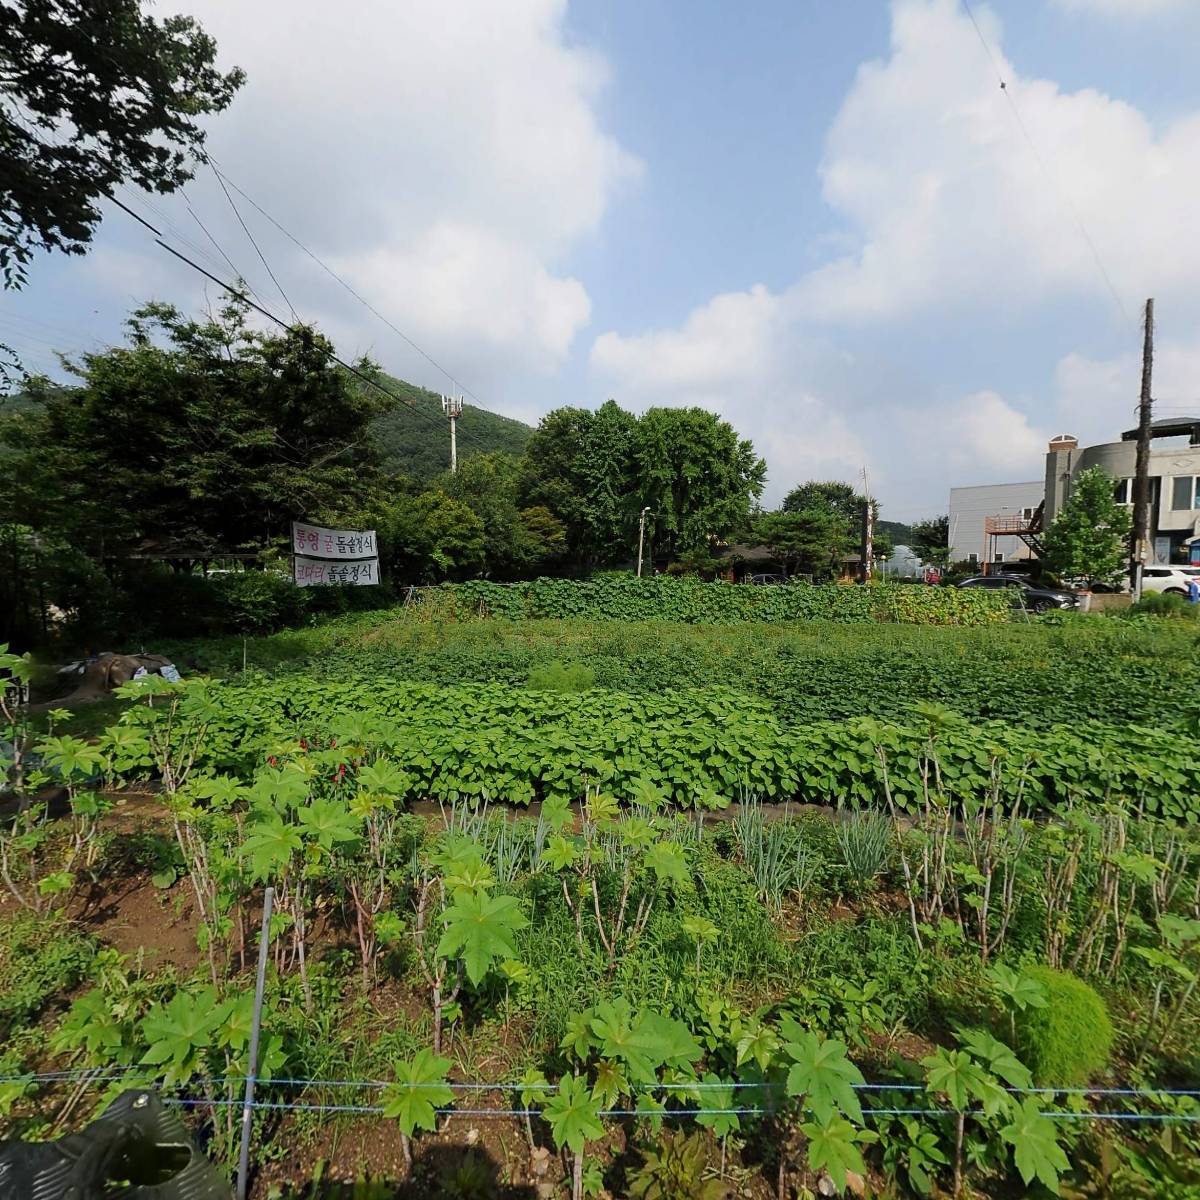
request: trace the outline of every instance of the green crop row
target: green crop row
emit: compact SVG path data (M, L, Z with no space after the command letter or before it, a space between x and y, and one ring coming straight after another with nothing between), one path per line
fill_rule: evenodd
M642 579L612 574L590 580L548 579L506 584L478 580L440 586L423 592L421 601L461 619L474 617L541 618L583 618L624 621L670 620L694 624L723 624L747 621L821 620L854 623L887 622L944 625L982 625L1008 622L1011 610L1008 596L992 592L878 583L865 587L849 585L796 585L759 587L663 576Z
M1150 629L1122 620L1083 616L1064 624L1022 623L981 627L935 627L893 624L854 625L820 622L709 626L662 622L628 624L609 621L425 621L410 609L345 617L310 629L251 639L245 649L250 666L331 677L345 671L419 683L499 683L511 687L595 687L642 694L719 686L770 700L781 719L790 724L865 715L905 721L919 702L938 702L966 716L1034 725L1090 721L1150 723L1175 720L1200 706L1200 632L1181 622L1158 622ZM181 644L167 648L186 673L234 674L242 667L243 643L239 637Z
M547 795L578 797L590 783L623 800L634 801L646 788L680 806L715 807L745 794L782 800L881 803L885 764L896 800L909 808L920 801L926 762L936 755L938 777L951 797L982 796L997 777L1010 792L1020 778L1030 805L1036 808L1068 799L1126 799L1164 816L1190 820L1200 816L1200 767L1193 752L1194 738L1180 728L1098 723L1024 728L993 721L968 722L940 708L928 708L902 724L865 718L788 727L766 702L729 690L707 689L638 696L596 690L572 694L521 690L494 685L445 687L363 678L338 682L302 681L295 677L189 687L177 729L202 721L204 732L196 762L205 770L245 774L271 755L306 747L358 744L380 751L407 774L406 799L483 796L519 805ZM117 771L136 774L151 765L142 748L122 753L119 730L111 740Z

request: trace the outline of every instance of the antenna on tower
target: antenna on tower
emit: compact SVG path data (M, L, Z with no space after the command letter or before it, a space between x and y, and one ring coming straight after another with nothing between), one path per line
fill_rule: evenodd
M457 467L456 432L456 420L462 413L464 405L464 398L462 394L456 395L441 395L443 413L449 418L450 428L450 471L455 474Z

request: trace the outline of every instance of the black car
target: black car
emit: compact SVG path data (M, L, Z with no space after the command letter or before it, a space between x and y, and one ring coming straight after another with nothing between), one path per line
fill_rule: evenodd
M1023 607L1034 612L1042 612L1052 609L1071 609L1077 606L1077 595L1068 591L1034 584L1021 577L1002 574L972 577L957 584L961 588L984 588L993 589L1006 588L1019 589L1019 593L1014 593L1013 608Z

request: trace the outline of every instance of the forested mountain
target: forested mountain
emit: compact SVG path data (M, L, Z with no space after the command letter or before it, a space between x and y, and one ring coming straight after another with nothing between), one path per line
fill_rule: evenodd
M891 540L894 545L910 545L912 537L912 528L911 524L896 521L884 520L878 520L875 526L876 534L883 533Z
M371 426L380 447L384 470L388 473L401 473L419 483L427 483L449 466L449 428L438 394L384 374L382 383L405 401L378 419ZM475 453L500 451L519 456L533 430L523 423L468 404L457 422L459 461Z

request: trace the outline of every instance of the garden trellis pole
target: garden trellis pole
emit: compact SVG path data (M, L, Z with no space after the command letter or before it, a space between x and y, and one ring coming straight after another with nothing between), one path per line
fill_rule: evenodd
M243 1106L241 1140L237 1184L237 1200L246 1200L250 1136L252 1123L255 1084L267 961L270 939L270 924L273 908L274 888L269 886L264 890L262 922L254 1004Z

